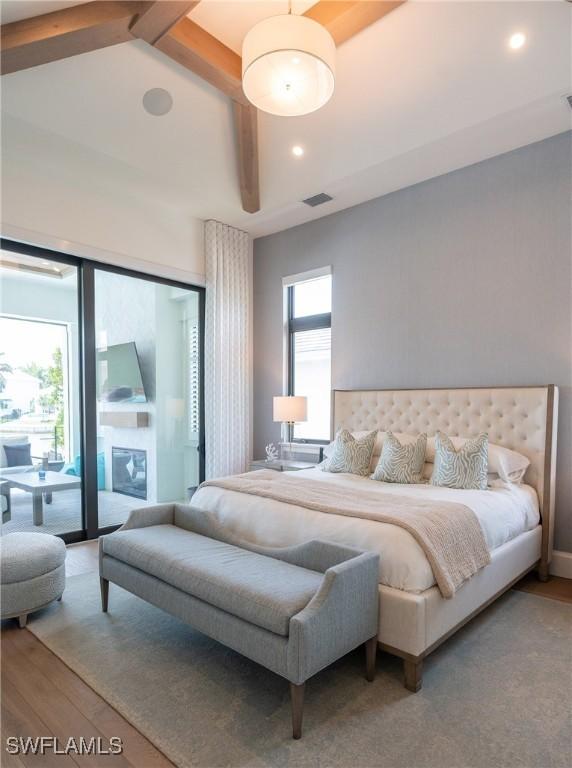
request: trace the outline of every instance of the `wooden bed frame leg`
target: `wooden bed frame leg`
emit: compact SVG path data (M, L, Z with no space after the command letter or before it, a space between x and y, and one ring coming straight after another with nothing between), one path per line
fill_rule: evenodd
M538 568L538 578L540 582L547 582L549 579L549 567L548 563L541 562Z
M100 578L101 603L102 607L102 612L107 612L108 610L109 583L109 581L103 578Z
M303 708L305 687L305 683L298 685L290 683L291 704L292 712L292 719L293 739L300 739L302 734L302 728Z
M366 664L366 678L368 682L373 682L375 678L377 645L377 635L365 642Z
M422 658L417 661L412 661L404 659L403 661L404 671L404 684L406 689L412 692L418 692L422 687L422 676L423 662Z

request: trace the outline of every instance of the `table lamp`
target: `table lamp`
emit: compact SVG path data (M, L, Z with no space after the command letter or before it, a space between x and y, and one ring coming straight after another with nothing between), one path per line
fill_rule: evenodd
M273 398L273 421L282 423L282 442L288 442L290 445L290 457L291 455L291 432L289 427L295 425L293 424L307 421L307 397L303 396L277 396ZM281 449L280 459L283 458Z

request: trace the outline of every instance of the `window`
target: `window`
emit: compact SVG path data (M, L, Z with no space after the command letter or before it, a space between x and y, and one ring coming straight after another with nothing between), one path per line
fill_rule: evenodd
M327 443L330 438L331 355L331 290L332 282L331 273L305 280L302 278L287 287L288 330L288 394L293 395L300 395L308 397L308 420L303 423L295 424L292 430L291 440L305 442Z

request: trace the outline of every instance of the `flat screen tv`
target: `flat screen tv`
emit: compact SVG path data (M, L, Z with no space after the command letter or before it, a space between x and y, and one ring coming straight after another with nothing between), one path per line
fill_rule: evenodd
M147 400L144 388L136 347L134 342L108 346L104 349L97 350L97 384L98 400L108 402L120 402L143 403Z

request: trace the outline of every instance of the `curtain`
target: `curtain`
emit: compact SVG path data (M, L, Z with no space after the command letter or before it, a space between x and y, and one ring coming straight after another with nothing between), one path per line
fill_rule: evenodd
M206 478L218 477L246 471L250 457L250 414L249 295L249 265L251 241L246 233L215 221L207 221L205 226L206 292L205 323L205 420Z

